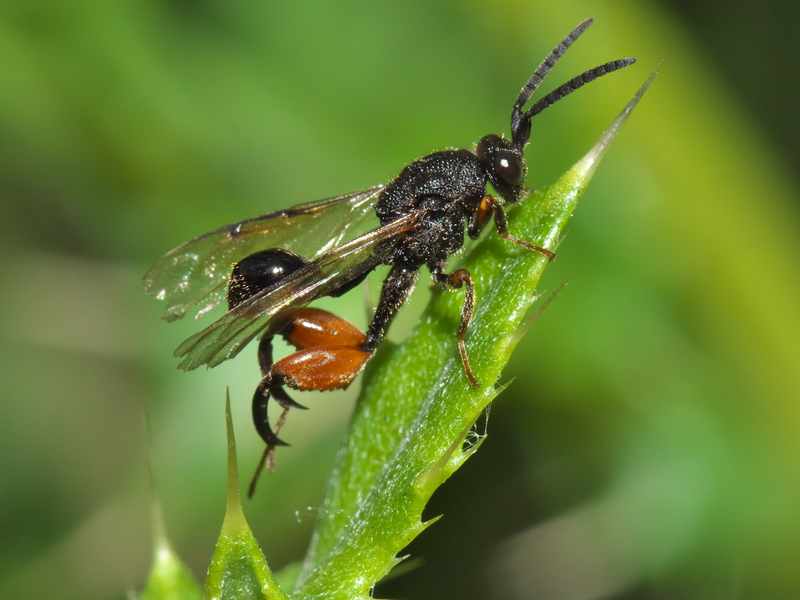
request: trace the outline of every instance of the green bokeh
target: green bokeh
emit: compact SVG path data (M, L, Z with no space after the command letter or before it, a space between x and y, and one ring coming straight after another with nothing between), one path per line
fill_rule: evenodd
M507 131L512 98L540 59L573 26L589 15L597 22L556 69L549 87L605 60L636 55L641 65L603 79L536 118L528 156L531 187L546 186L583 154L662 57L663 70L600 167L546 276L546 290L571 281L521 343L503 379L516 378L492 408L488 438L476 456L436 494L429 515L446 514L409 548L425 564L379 589L381 596L424 598L782 598L800 596L800 472L800 301L797 194L769 146L738 108L739 96L755 90L727 87L669 12L655 2L297 2L25 1L0 7L0 343L2 351L0 598L122 598L128 589L142 589L151 555L142 412L148 410L153 431L153 453L173 545L201 580L222 522L225 494L224 388L230 385L242 470L254 468L261 446L250 428L247 401L258 378L253 351L210 372L179 373L170 352L201 324L159 322L161 306L141 293L141 276L164 251L203 231L263 212L384 182L415 157L442 147L468 147L486 133ZM302 557L325 480L353 403L350 393L304 396L310 412L293 415L283 433L292 444L244 510L271 567ZM364 325L363 299L357 292L332 303L338 313ZM398 340L419 307L409 306L392 329Z

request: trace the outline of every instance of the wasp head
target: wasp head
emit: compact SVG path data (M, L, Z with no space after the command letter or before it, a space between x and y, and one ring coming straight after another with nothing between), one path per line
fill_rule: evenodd
M510 144L520 157L531 133L531 118L584 85L602 76L635 63L636 59L630 58L621 59L609 62L589 70L563 84L533 104L528 110L523 112L524 107L532 97L547 74L568 49L588 28L592 23L593 19L586 19L571 31L550 53L541 63L526 84L522 88L513 108L511 118L511 129L512 139ZM524 160L522 163L524 172Z
M507 202L515 202L519 200L524 188L524 182L527 170L522 151L507 140L497 135L486 135L478 144L476 153L486 172L489 180L496 191Z

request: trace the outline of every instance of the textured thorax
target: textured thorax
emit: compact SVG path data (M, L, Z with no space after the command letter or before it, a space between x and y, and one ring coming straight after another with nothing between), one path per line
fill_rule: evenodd
M415 268L427 263L431 267L445 263L448 256L462 246L467 218L477 207L485 192L487 177L484 169L475 154L467 150L449 150L431 154L417 160L406 167L383 191L375 206L376 213L383 225L414 210L423 210L427 215L416 229L408 234L398 246L394 256L393 263Z
M484 193L487 179L485 172L476 155L468 150L448 150L434 153L419 159L407 166L383 191L375 206L376 212L383 225L407 213L412 209L420 207L420 203L427 197L436 196L442 201L442 205L458 203L463 204L472 202L476 205Z

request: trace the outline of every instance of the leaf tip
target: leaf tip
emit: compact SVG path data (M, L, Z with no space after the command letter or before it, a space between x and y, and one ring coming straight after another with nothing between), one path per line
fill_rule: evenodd
M231 414L229 389L226 389L226 407L225 411L226 419L227 447L227 503L225 520L225 524L232 526L239 526L244 519L239 486L239 479L237 455L235 438Z

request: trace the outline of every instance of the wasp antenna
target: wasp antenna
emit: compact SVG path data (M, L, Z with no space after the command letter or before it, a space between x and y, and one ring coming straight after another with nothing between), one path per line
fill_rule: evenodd
M636 62L636 58L626 58L609 62L584 72L558 87L536 102L525 114L523 118L528 120L556 102L588 83L602 76L631 65Z
M521 148L526 143L530 133L529 117L522 113L522 108L532 96L550 70L565 53L570 46L584 33L594 21L590 18L583 21L570 32L550 53L541 63L526 84L522 88L512 111L512 123L511 128L512 138L517 146Z

